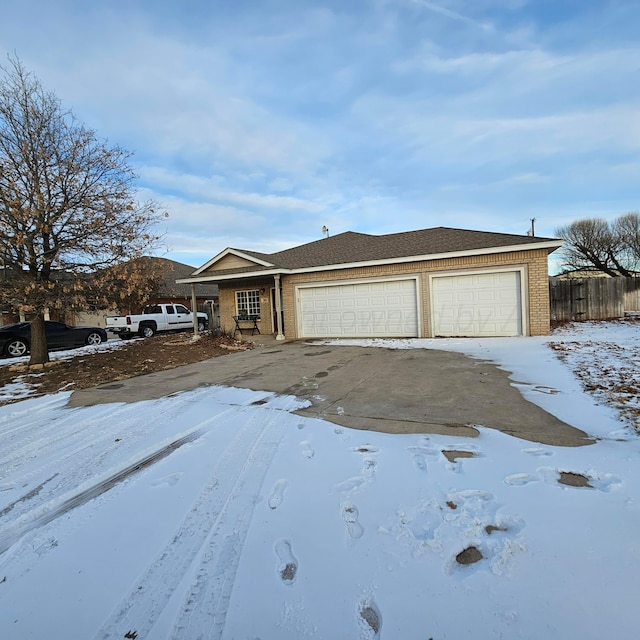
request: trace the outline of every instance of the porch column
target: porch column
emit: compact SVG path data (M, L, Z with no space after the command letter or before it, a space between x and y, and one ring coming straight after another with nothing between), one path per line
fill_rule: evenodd
M285 337L282 331L282 305L280 291L280 274L275 274L274 278L275 282L275 298L277 318L277 331L276 340L285 340Z
M194 336L198 336L199 332L198 327L197 304L195 284L191 283L191 292L192 308L193 318Z

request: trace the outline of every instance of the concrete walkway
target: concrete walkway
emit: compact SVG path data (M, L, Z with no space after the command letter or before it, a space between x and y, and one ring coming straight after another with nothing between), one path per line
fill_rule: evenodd
M274 343L269 345L165 371L74 392L70 399L70 406L83 406L114 402L131 402L157 398L205 385L222 385L288 394L309 400L312 405L297 412L306 417L317 417L348 427L395 433L432 433L474 437L478 433L474 425L494 428L526 440L559 446L581 446L592 442L585 433L564 423L523 398L519 391L510 384L507 373L488 363L445 351L414 349L409 350L317 345L300 342Z

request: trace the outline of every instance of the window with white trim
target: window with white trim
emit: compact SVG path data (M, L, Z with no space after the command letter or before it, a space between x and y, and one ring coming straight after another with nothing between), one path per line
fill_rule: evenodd
M238 316L251 315L260 316L260 290L248 290L246 291L236 291L236 311Z

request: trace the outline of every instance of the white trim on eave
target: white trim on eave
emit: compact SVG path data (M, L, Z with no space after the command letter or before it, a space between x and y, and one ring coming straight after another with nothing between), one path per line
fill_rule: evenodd
M238 250L231 248L227 248L218 254L196 270L192 275L198 275L220 260L228 255L232 255L266 267L273 267L273 264L257 258Z
M294 271L286 269L269 269L252 272L241 272L229 273L222 275L216 275L214 271L211 275L207 275L198 277L192 277L184 279L176 280L176 283L183 284L196 284L201 283L234 280L257 277L272 276L278 274L290 274Z

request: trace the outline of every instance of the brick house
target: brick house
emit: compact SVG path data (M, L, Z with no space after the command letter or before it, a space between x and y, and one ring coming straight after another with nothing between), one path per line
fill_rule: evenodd
M334 337L402 337L547 335L550 328L548 277L548 255L563 244L555 239L438 227L379 236L347 232L271 254L227 248L199 268L190 277L177 281L183 284L217 283L219 288L220 318L223 327L233 331L237 318L251 316L262 334L274 333L279 339Z
M193 301L191 287L184 284L177 284L176 280L190 276L195 267L161 257L143 257L136 260L155 272L156 284L154 292L140 291L141 294L150 294L131 308L126 307L118 309L115 305L111 308L103 308L95 305L77 309L70 308L45 310L45 319L58 321L78 326L94 326L105 327L105 315L117 314L140 313L145 304L172 303L182 303L190 309ZM216 283L207 283L195 288L195 298L198 309L217 317L218 289ZM31 319L31 315L7 305L0 305L0 326ZM3 278L11 278L11 270L0 268L0 285Z
M145 268L153 270L156 280L156 288L153 292L145 291L141 293L150 295L145 297L144 302L135 304L130 307L126 307L107 309L98 308L73 310L66 310L65 321L73 325L86 325L106 327L105 315L140 313L146 304L173 303L180 303L191 309L193 300L190 286L175 282L180 278L188 277L193 271L193 266L160 257L143 257L136 260ZM196 286L195 295L197 310L205 312L215 316L217 308L218 296L218 289L214 282Z

